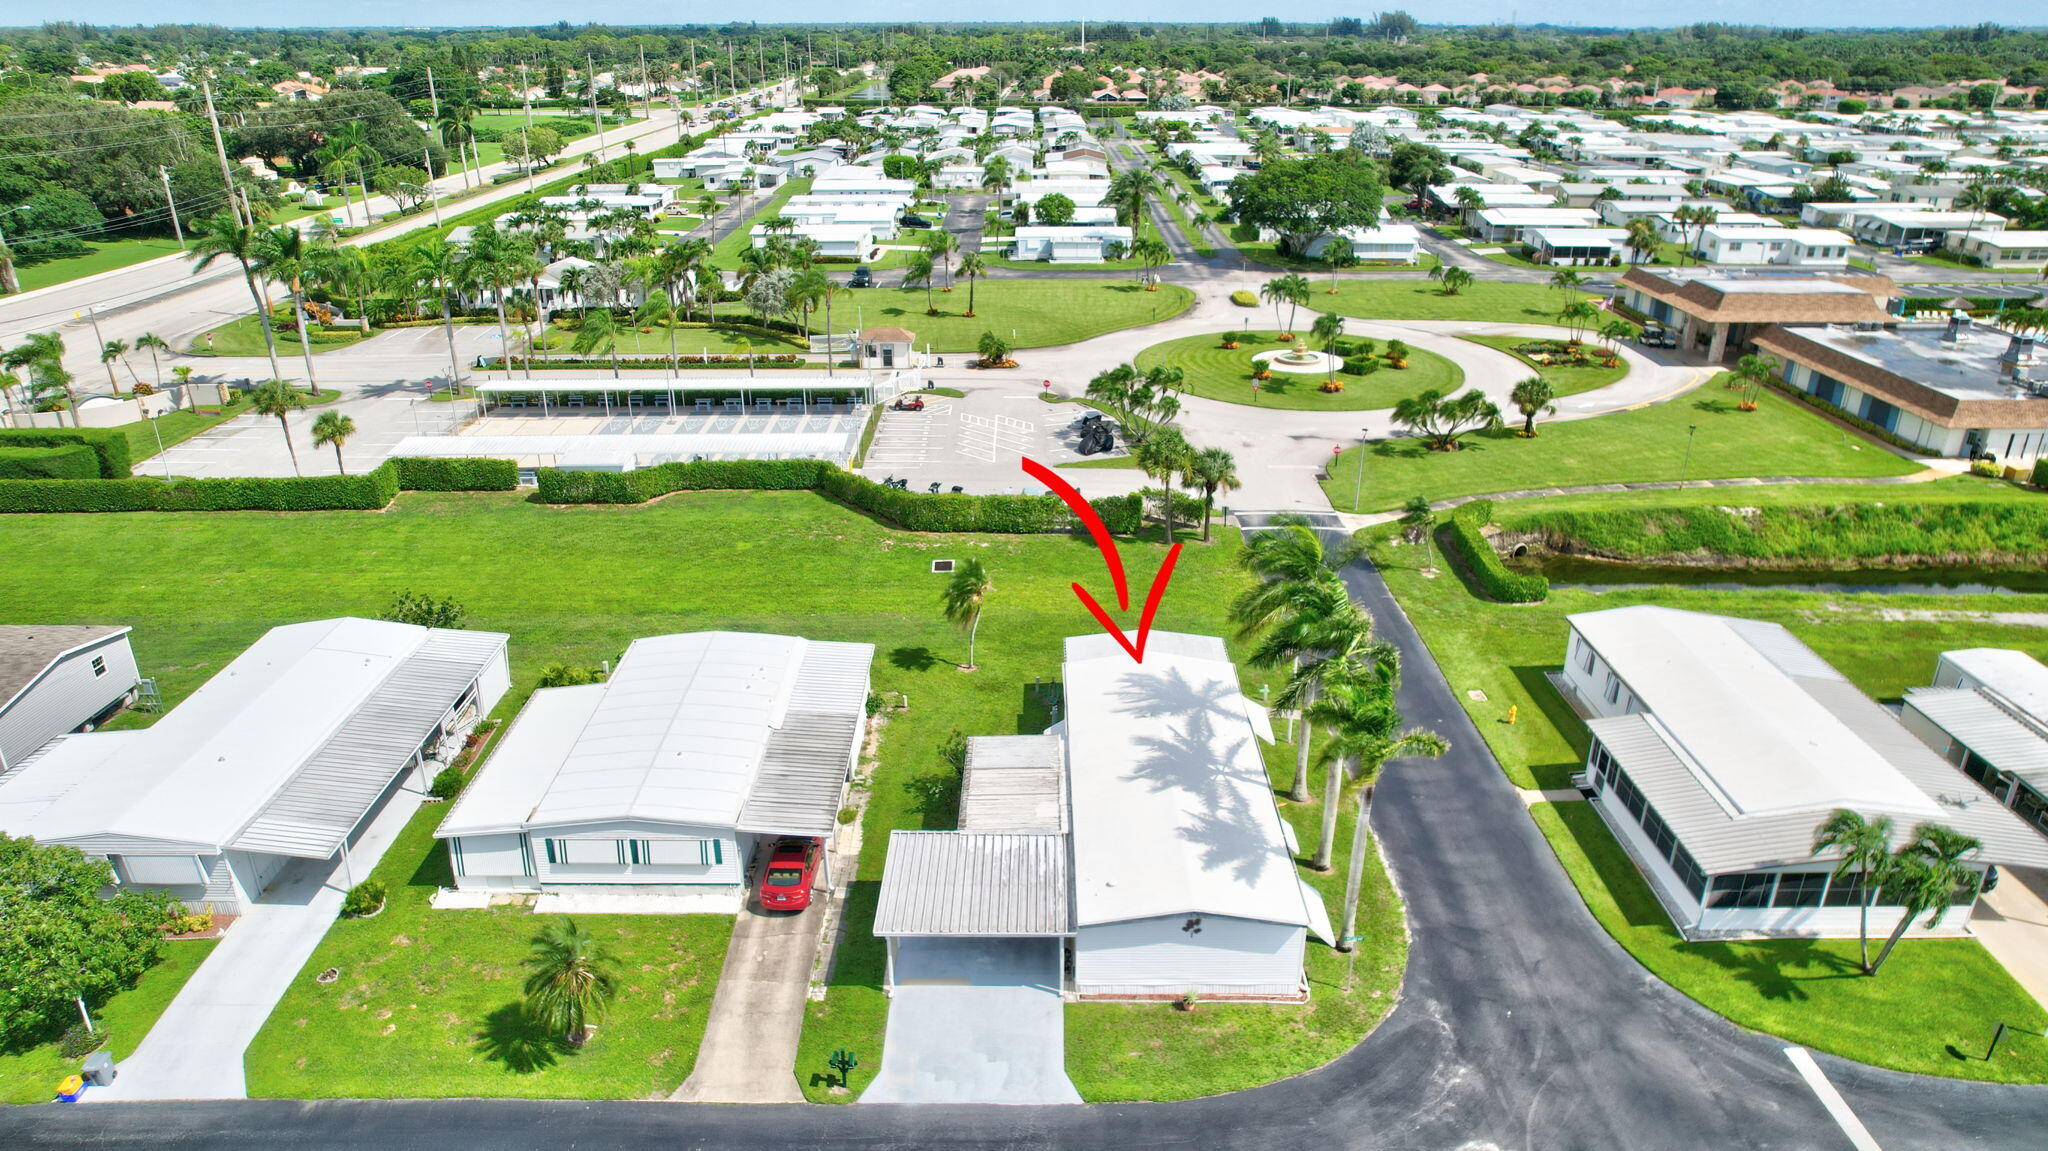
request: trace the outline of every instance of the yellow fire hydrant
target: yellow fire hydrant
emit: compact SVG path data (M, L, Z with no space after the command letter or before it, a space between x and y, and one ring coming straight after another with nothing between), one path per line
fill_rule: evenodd
M1518 705L1511 705L1507 717L1507 724L1512 725L1517 724L1518 718Z

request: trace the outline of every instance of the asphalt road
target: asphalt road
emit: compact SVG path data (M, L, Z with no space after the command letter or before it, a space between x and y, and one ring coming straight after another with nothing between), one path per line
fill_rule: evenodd
M1400 1005L1368 1040L1324 1069L1252 1091L1183 1103L1080 1107L708 1106L683 1104L504 1101L50 1105L0 1111L0 1144L12 1148L406 1148L611 1146L655 1142L699 1148L1249 1148L1538 1149L1849 1148L1853 1144L1787 1060L1783 1041L1742 1031L1694 1004L1639 967L1593 920L1377 573L1360 564L1344 572L1348 586L1406 656L1403 713L1449 737L1453 749L1441 760L1392 766L1378 792L1373 822L1408 908L1412 945ZM1882 1148L2039 1148L2048 1125L2048 1088L2014 1088L1915 1078L1819 1057L1819 1063Z

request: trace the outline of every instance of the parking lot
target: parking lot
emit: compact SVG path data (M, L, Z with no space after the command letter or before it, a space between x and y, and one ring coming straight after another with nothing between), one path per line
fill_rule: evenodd
M1078 422L1093 410L1076 404L1049 404L1039 399L1034 380L969 376L927 380L934 385L963 390L961 398L926 396L923 411L885 410L860 470L871 479L904 479L912 489L960 490L974 494L1037 492L1044 489L1022 473L1018 461L1026 456L1052 467L1081 460ZM1117 490L1133 490L1143 481L1136 469L1091 469L1067 474L1071 481L1089 480L1089 494L1105 480ZM1120 435L1116 454L1123 454Z

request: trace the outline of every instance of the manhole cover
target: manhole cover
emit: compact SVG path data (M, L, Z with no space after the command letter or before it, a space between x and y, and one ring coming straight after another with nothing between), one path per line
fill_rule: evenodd
M1488 698L1485 692L1479 689L1470 689L1467 693L1469 699L1475 702L1487 702Z

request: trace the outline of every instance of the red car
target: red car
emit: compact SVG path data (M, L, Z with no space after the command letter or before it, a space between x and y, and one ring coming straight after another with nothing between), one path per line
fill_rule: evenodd
M759 888L759 902L763 909L799 911L809 906L819 864L822 858L822 844L817 838L784 837L778 840L762 876Z

